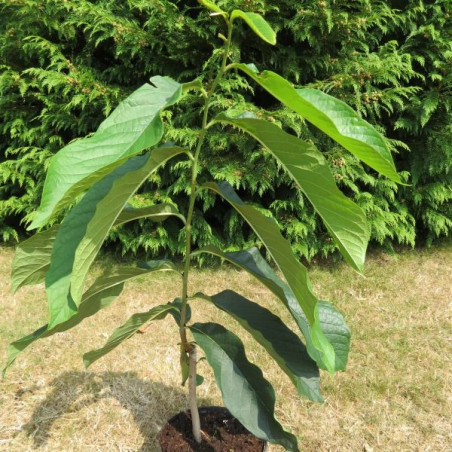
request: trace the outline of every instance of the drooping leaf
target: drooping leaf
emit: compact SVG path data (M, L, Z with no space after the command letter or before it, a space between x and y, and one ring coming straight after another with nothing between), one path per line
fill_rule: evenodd
M290 433L285 431L274 416L275 396L274 390L270 383L264 378L261 370L247 359L243 344L237 336L220 325L213 323L196 323L189 327L196 342L203 350L210 365L212 366L217 384L221 391L224 404L235 417L254 435L267 441L281 445L290 451L298 451L296 437Z
M274 45L276 44L276 34L275 32L264 18L260 14L249 12L245 12L241 10L234 10L231 14L231 22L238 18L244 20L247 24L254 32L258 36L263 40L268 43Z
M287 375L297 389L299 394L317 402L323 401L320 391L319 382L319 371L315 363L309 356L304 345L296 335L275 315L268 310L230 290L227 290L212 296L200 296L205 299L212 302L215 306L229 314L236 320L259 342Z
M74 314L81 299L85 278L93 261L109 231L129 199L150 174L161 166L171 158L184 152L182 148L163 147L155 149L150 153L132 158L124 163L91 187L78 204L71 210L62 223L58 231L52 251L51 264L46 276L46 289L50 310L50 328L66 320Z
M178 212L177 208L170 204L159 204L156 205L138 208L135 208L127 206L122 210L114 224L115 226L139 219L147 218L154 222L162 222L170 216L174 216L180 219L185 224L185 217Z
M314 346L311 339L311 327L290 287L278 277L255 247L245 251L230 252L225 253L213 246L208 246L194 252L193 254L208 253L224 259L248 272L262 283L281 300L288 309L304 336L308 353L321 369L327 369L318 350ZM330 303L323 301L318 301L319 316L321 329L333 347L335 355L335 371L345 370L350 343L350 331L342 316Z
M79 311L67 321L59 324L52 329L48 329L48 324L43 326L32 333L18 340L11 343L8 348L8 356L7 361L3 370L3 378L8 368L15 360L18 354L38 339L42 339L67 330L75 326L86 318L92 316L101 309L108 307L118 296L122 292L123 284L117 284L106 288L88 297L80 304Z
M157 305L148 311L132 315L125 324L115 330L103 347L89 352L83 355L83 360L86 368L94 362L118 346L124 341L133 336L142 326L151 321L163 319L170 312L178 309L173 304Z
M181 276L172 262L165 260L147 262L143 268L131 267L123 267L114 271L109 271L108 274L97 278L94 282L84 294L78 310L74 316L50 329L45 325L31 334L20 339L10 344L8 350L8 358L3 372L4 377L8 367L14 362L18 354L38 339L42 339L73 328L85 319L95 314L99 311L109 306L119 295L122 291L124 282L136 277L145 275L155 271L176 271Z
M382 136L368 123L357 115L355 111L342 101L320 91L308 88L302 89L296 89L286 80L272 71L265 71L259 74L254 69L244 64L233 64L232 67L239 69L248 75L277 99L311 123L344 147L358 158L377 171L396 182L403 183L397 173L391 154Z
M322 358L329 371L333 374L335 365L334 350L320 328L317 306L317 299L311 290L308 280L307 270L293 255L290 243L283 238L276 223L271 219L266 217L255 208L243 202L227 182L207 183L200 188L207 188L223 197L244 218L254 231L267 249L283 274L297 301L308 320L311 326L311 338L314 345L322 354Z
M37 284L44 281L46 272L50 265L50 257L58 226L55 226L45 231L37 234L22 242L17 246L12 266L12 276L11 289L14 294L20 287L28 285Z
M12 290L14 294L21 287L40 283L45 281L45 275L50 265L51 256L53 244L60 225L56 225L45 231L37 233L17 246L12 268ZM120 214L114 223L114 226L138 219L145 218L157 222L162 221L169 216L175 216L185 223L185 218L177 211L175 207L169 204L161 204L153 206L140 208L126 207Z
M136 270L138 276L138 271L140 271L144 274L155 271L171 271L177 273L181 278L182 275L175 264L171 261L166 259L162 259L160 260L153 260L140 263L139 268L130 267L130 269ZM172 303L176 304L177 299Z
M178 101L182 94L182 86L170 78L157 76L150 79L152 84L146 84L139 88L120 104L107 119L103 121L94 135L72 142L56 154L52 159L46 178L40 207L36 213L29 229L41 227L61 208L73 202L74 198L126 160L145 149L153 146L159 142L163 134L163 126L159 115L162 110Z
M222 114L217 117L216 121L235 126L243 130L255 138L273 154L307 197L322 219L329 232L330 232L344 257L356 270L363 271L365 255L370 233L367 226L364 212L338 189L324 157L314 146L304 142L282 130L274 124L259 119L249 118L230 118Z

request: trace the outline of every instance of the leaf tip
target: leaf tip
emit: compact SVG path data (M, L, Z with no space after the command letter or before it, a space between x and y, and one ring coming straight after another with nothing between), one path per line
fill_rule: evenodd
M13 281L11 285L11 294L14 295L15 295L18 290L20 287L20 285L19 284L14 282L14 278Z
M82 358L83 360L83 362L85 369L89 369L87 368L92 364L91 360L87 357L88 353L84 354Z
M41 226L37 220L35 218L26 228L27 231L31 231L40 227Z

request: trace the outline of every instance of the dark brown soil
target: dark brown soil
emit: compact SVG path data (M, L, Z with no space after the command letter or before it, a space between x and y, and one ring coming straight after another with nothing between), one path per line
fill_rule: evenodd
M265 442L257 438L245 429L241 423L231 415L226 408L218 407L204 407L199 409L202 433L202 444L197 444L193 438L191 420L189 411L179 413L166 423L160 432L158 438L162 452L262 452L265 446Z

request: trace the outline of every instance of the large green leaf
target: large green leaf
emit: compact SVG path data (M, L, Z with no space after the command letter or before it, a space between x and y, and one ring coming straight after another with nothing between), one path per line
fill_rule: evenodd
M286 279L298 303L305 314L311 326L311 338L314 345L322 354L323 361L330 372L334 372L335 363L334 350L332 346L326 338L321 329L318 316L317 299L310 289L306 268L296 259L292 251L290 243L282 237L277 224L271 219L266 217L255 208L244 203L237 195L227 182L220 183L208 183L201 186L201 188L207 188L222 196L247 221L269 252Z
M86 368L94 362L118 346L124 341L131 337L143 326L150 321L163 319L166 315L172 311L177 311L177 307L171 303L154 307L148 311L141 313L137 313L131 316L125 324L115 330L111 336L108 339L105 345L101 348L93 350L83 355L83 360Z
M136 164L126 163L118 169L117 176L112 175L112 184L109 190L110 176L106 177L102 187L102 180L97 187L87 193L80 203L81 209L91 210L92 214L87 224L80 223L78 217L76 223L67 219L72 234L77 226L81 231L86 229L84 236L77 248L75 255L71 280L71 293L76 303L81 297L85 278L89 268L113 225L119 219L118 223L129 221L133 218L127 216L127 211L123 210L127 202L132 195L148 177L150 173L154 172L172 158L187 151L178 147L161 147L153 150L147 158L136 157ZM165 220L170 214L175 214L176 210L163 205L164 212L161 212L162 206L147 207L148 214L153 216L154 221L161 214L160 218ZM117 218L121 213L126 217L122 220ZM135 213L143 215L143 211ZM59 242L57 237L55 245Z
M182 96L182 86L170 78L157 76L150 79L152 85L146 84L139 88L120 104L100 126L94 135L72 142L60 151L52 158L45 182L40 208L36 213L29 229L41 227L61 208L73 202L74 198L131 156L153 146L159 142L163 134L163 127L160 115L162 109L175 103Z
M62 223L58 231L52 251L51 264L46 276L46 288L50 310L50 328L66 320L74 314L81 299L85 278L94 259L109 231L129 199L150 174L171 158L184 152L183 148L171 147L156 148L150 153L132 158L124 163L91 187L78 204L71 210Z
M210 365L212 366L217 384L221 391L224 404L236 418L252 433L256 436L270 442L279 444L291 451L298 451L296 437L290 433L285 431L274 416L275 396L274 390L270 383L264 378L261 370L247 359L243 344L238 337L220 325L213 323L196 323L189 327L196 342L203 350Z
M275 314L231 290L227 290L212 296L201 295L201 297L212 302L215 306L231 315L236 320L259 342L288 376L296 387L299 394L317 402L323 401L320 391L319 382L319 370L315 363L309 356L304 345L296 335Z
M222 114L215 119L219 122L232 125L243 130L252 136L268 149L281 164L307 197L321 217L328 230L332 235L345 259L357 270L362 271L364 266L365 255L370 233L366 224L366 218L364 212L338 189L324 157L314 146L304 142L282 130L274 124L256 118L230 118Z
M234 10L231 14L231 22L238 18L244 20L247 24L254 32L258 36L263 40L270 44L275 45L276 43L276 34L275 32L262 16L256 13L249 12L245 12L241 10Z
M37 284L44 281L46 272L50 265L50 257L58 226L55 226L45 231L37 234L22 242L17 246L12 266L12 284L11 289L14 294L20 287L27 285Z
M74 316L50 329L45 325L29 335L22 338L10 344L8 348L8 357L7 362L3 370L3 378L7 369L15 360L18 354L38 339L42 339L73 328L85 319L97 313L98 311L107 307L114 301L121 292L125 281L136 277L145 275L155 271L175 271L180 274L172 262L165 260L147 262L142 268L132 267L123 267L100 277L94 282L84 294L78 310Z
M225 253L213 246L208 246L194 252L193 255L201 253L208 253L226 260L251 274L262 283L278 297L288 309L306 339L306 347L311 358L316 361L317 365L323 369L327 369L318 350L314 346L311 339L311 328L295 296L289 286L277 276L255 247L245 251L230 252ZM335 355L335 371L344 370L346 366L350 342L350 332L341 314L330 304L324 301L318 301L320 326L324 334L332 345Z
M253 67L243 64L234 64L230 66L242 70L277 99L317 127L365 163L387 177L401 184L401 179L397 173L389 150L382 136L368 123L357 115L352 108L343 102L329 95L317 90L308 88L304 89L296 89L286 80L272 71L256 72Z
M12 290L14 294L21 287L40 283L45 281L46 272L50 266L52 247L60 225L56 225L48 230L37 233L17 246L12 268ZM185 223L185 218L179 213L175 207L169 204L160 204L160 205L138 208L126 206L115 221L114 226L126 223L137 219L146 218L152 221L159 222L164 220L170 216L175 216Z

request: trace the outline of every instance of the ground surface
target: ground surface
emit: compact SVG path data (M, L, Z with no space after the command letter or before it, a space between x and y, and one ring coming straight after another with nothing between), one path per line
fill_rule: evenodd
M311 269L311 279L318 296L332 301L344 314L352 330L353 342L347 371L332 377L322 374L325 402L322 406L299 399L289 381L246 334L240 333L246 344L249 359L265 366L265 374L273 383L278 396L277 415L284 426L298 436L301 451L452 451L451 355L452 243L446 243L435 249L403 252L397 259L381 252L370 255L364 278L342 264ZM51 451L156 451L155 436L166 420L187 406L185 389L180 386L176 327L168 320L155 322L145 334L134 337L85 371L80 357L83 352L102 345L110 333L133 313L173 299L180 292L170 275L161 274L132 282L113 306L97 317L89 319L73 330L36 343L21 355L10 370L5 381L0 381L0 450L11 452L38 450ZM42 286L28 287L11 296L9 286L9 274L14 249L0 247L0 362L4 362L8 343L31 332L46 322L47 309ZM247 275L230 268L194 272L192 289L213 294L226 288L234 289L251 299L273 309L290 322L284 312L267 291ZM198 391L204 405L220 404L220 396L206 362L202 360L199 371L206 379ZM240 332L239 327L221 313L215 312L205 302L199 301L200 309L195 308L194 320L224 322L232 330ZM272 446L271 451L282 450Z

